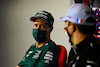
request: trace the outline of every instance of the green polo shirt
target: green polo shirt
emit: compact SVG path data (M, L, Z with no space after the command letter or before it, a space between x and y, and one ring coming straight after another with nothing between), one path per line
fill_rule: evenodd
M51 40L50 41L41 47L40 48L36 48L36 44L33 44L30 48L26 53L26 54L22 60L18 65L18 67L57 67L58 66L58 62L59 50L55 43Z

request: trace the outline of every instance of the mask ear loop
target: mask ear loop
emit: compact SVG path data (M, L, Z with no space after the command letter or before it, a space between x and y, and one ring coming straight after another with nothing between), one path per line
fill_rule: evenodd
M45 31L47 32L50 28L50 27ZM46 34L46 37L50 35L48 34L50 33Z
M69 34L68 33L66 29L64 29L64 32L68 41L70 42Z
M50 27L46 30L47 32L50 28Z

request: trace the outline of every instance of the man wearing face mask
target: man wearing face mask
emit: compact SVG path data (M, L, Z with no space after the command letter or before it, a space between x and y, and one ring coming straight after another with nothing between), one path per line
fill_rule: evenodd
M97 40L98 41L93 35L93 34L95 31L95 20L97 19L95 19L93 11L90 9L91 8L83 4L75 4L71 6L68 11L66 15L66 17L62 17L57 20L62 21L66 22L65 23L65 34L66 34L68 39L69 39L70 44L71 42L71 46L72 46L69 54L67 67L100 67L100 44L99 44L98 44ZM100 40L99 42L100 43Z
M34 22L33 27L33 33L32 33L34 38L36 41L36 43L32 45L26 53L26 54L22 60L17 66L18 67L58 67L58 60L59 50L55 43L50 39L50 34L53 28L53 24L54 20L53 16L48 12L46 11L39 11L35 16L30 18L31 21Z

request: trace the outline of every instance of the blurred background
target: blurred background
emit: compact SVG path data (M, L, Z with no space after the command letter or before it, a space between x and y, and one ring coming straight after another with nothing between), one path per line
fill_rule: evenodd
M30 17L35 15L38 11L40 11L44 10L50 12L53 16L55 20L54 23L54 28L51 34L51 39L57 44L65 46L67 50L68 53L70 49L70 46L66 39L64 32L64 26L65 26L64 22L58 22L57 20L59 17L66 16L67 11L70 5L70 3L73 3L73 1L70 2L70 0L1 0L0 3L0 67L16 67L16 66L22 59L26 52L33 43L35 43L35 41L32 35L32 30L33 24L30 20Z

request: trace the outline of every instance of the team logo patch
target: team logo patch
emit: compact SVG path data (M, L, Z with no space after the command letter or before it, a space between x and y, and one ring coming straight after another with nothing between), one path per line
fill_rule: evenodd
M82 23L82 19L77 19L77 23Z
M97 65L99 64L93 61L87 60L87 63Z
M68 16L70 20L71 17L72 16Z

